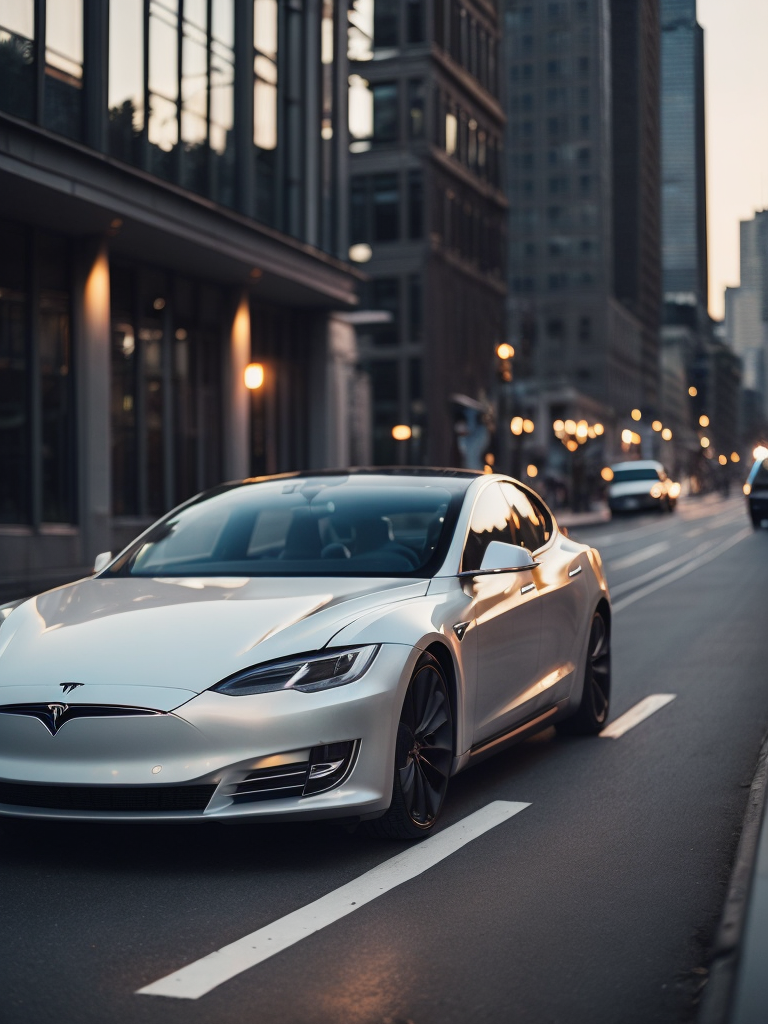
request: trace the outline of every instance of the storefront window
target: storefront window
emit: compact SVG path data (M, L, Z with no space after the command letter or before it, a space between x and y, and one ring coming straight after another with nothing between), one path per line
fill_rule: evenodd
M26 272L29 257L27 233L23 229L0 222L0 523L23 523L29 520L30 459L29 448L29 357L26 342L28 331L28 304Z
M30 119L34 117L35 78L34 71L34 0L15 0L14 3L0 5L0 109L19 117Z
M208 96L208 49L207 0L184 0L183 9L181 65L181 119L180 124L182 145L181 184L193 191L204 194L206 187L206 164L208 127L207 118Z
M173 153L178 143L177 101L178 97L177 0L149 0L149 105L148 129L149 151L149 171L169 180L174 180Z
M44 123L49 129L75 139L80 139L82 134L83 37L83 0L46 0L45 11L45 76Z
M209 102L210 106L210 130L211 170L210 196L224 205L234 205L234 73L234 0L213 0L211 10L211 36Z
M256 217L267 223L274 224L276 216L276 155L278 143L277 100L278 74L277 60L278 46L278 9L277 0L254 0L254 108L253 141L256 153Z

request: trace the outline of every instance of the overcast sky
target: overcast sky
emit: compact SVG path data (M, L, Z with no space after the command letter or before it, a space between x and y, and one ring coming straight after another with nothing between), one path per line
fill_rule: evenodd
M750 218L756 209L768 208L768 0L698 0L698 19L705 31L705 54L707 129L710 312L719 319L723 314L723 295L725 286L739 284L738 221Z

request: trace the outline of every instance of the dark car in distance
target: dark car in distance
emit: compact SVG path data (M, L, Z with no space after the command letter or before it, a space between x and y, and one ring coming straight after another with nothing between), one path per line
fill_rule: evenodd
M768 518L768 458L763 458L755 461L743 489L746 496L750 516L755 529L759 529Z

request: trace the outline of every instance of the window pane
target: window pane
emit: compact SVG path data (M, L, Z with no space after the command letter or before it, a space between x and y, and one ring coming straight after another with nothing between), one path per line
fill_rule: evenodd
M351 179L350 240L352 244L370 241L367 213L368 179L362 176L356 176Z
M149 39L149 110L148 135L150 146L150 169L160 176L170 179L174 177L174 168L170 156L178 142L177 101L178 93L177 28L176 3L172 0L162 5L156 0L150 0Z
M210 66L210 145L212 151L210 193L212 198L225 205L234 205L234 165L235 161L234 114L234 0L214 0L212 8L212 32Z
M406 17L406 21L407 43L420 43L425 41L425 7L424 0L407 0Z
M138 145L144 125L143 68L144 30L143 21L143 0L111 0L109 16L109 78L108 97L109 119L109 150L112 155L127 162L138 164L140 160Z
M475 570L481 568L483 557L487 548L492 541L507 543L515 543L512 525L512 515L511 510L500 489L498 484L493 484L483 491L476 504L471 517L470 528L462 558L461 571Z
M409 238L414 240L422 237L423 233L423 177L421 171L410 171L408 178L408 214Z
M34 0L5 0L0 6L0 108L16 116L30 119L34 118Z
M26 231L0 221L0 523L22 523L29 520L29 410L28 406L29 376L28 352L26 344L28 313L26 282L26 269L28 257L28 241Z
M517 543L532 552L536 551L546 543L550 535L543 513L532 502L525 493L509 484L501 483L501 488L511 508L513 528Z
M389 241L398 239L400 235L399 228L399 185L397 175L393 174L374 175L373 182L373 235L375 241Z
M374 0L349 0L347 44L348 60L353 61L362 61L372 59L373 31L373 8Z
M112 491L113 513L118 516L134 515L138 513L136 411L136 365L137 353L133 314L132 276L126 272L115 268L111 272L112 343L111 360L111 422L112 444Z
M400 304L399 287L399 278L383 278L371 281L371 305L373 309L389 312L392 316L392 322L384 324L371 325L371 335L373 343L377 345L394 345L398 343L399 337Z
M182 30L181 128L182 150L181 183L186 187L201 194L207 191L207 147L208 129L207 118L208 96L208 52L206 3L195 0L185 0Z
M425 115L425 91L423 79L410 79L408 83L408 129L410 138L422 138L425 133L424 119Z
M80 139L82 128L83 25L83 9L82 0L46 0L46 66L44 108L44 120L46 127L75 139Z
M398 43L399 0L374 0L373 33L374 49L396 47Z
M394 142L398 137L399 93L397 83L378 83L372 87L373 99L373 140L377 143Z

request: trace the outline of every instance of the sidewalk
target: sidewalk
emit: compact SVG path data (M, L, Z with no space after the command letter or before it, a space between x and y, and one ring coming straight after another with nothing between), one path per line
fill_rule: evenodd
M607 506L603 505L585 512L574 512L567 509L553 510L557 523L561 526L569 529L603 524L611 521L611 513Z
M751 789L741 835L724 908L713 951L709 978L697 1024L765 1024L768 1020L768 814L765 809L768 796L768 738L763 743Z

